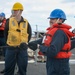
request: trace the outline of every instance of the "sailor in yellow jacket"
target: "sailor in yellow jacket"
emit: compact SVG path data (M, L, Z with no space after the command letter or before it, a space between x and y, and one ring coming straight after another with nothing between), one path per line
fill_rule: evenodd
M24 9L22 4L18 2L17 2L13 5L12 10L12 16L14 17L9 18L6 23L5 29L5 33L6 43L8 47L9 45L9 48L7 48L5 58L5 71L4 75L14 75L14 71L16 63L17 63L18 67L19 67L19 71L20 75L26 75L26 72L28 61L27 47L28 49L27 44L28 43L31 37L32 32L31 27L28 21L21 16L22 12Z

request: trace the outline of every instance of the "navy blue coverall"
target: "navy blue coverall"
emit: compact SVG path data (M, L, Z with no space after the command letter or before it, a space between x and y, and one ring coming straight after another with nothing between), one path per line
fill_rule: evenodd
M14 71L16 63L17 63L19 70L19 74L22 75L26 75L27 66L28 62L28 55L26 47L25 49L23 48L15 47L11 47L9 46L6 51L5 60L5 74L3 75L14 75ZM7 22L6 21L5 32L5 36L7 42L8 31L9 29L9 18ZM30 24L28 22L28 26L27 33L29 34L28 38L28 42L31 38L32 32ZM20 22L25 22L22 16L21 18L22 18L21 20L18 24L22 23Z
M4 20L0 20L0 24L1 22L2 24L0 27L0 46L5 46L5 42L4 31L5 26L6 22L6 18L2 19ZM5 58L5 50L7 49L3 48L2 52L0 49L0 53L2 57L3 55ZM2 28L2 29L1 30L1 28Z
M65 33L61 30L57 30L53 37L51 44L49 47L45 46L41 44L42 40L43 39L41 39L34 41L30 42L29 45L29 46L32 45L33 47L29 47L35 50L36 48L35 47L38 47L36 46L34 47L34 43L35 44L40 44L39 48L41 52L42 52L47 56L46 67L47 71L47 75L70 75L70 71L69 62L69 58L64 58L66 59L62 58L64 59L59 59L55 58L55 57L62 48L63 48L64 44L68 42L68 39ZM71 47L72 50L75 46L75 40L72 40L71 43L72 46Z

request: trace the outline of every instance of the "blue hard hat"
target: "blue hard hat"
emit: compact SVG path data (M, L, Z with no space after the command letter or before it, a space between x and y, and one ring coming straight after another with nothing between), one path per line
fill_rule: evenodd
M1 18L2 17L5 17L5 13L1 12L3 13L0 13Z
M60 9L55 9L50 13L50 17L49 15L48 19L53 18L60 18L66 20L66 16L64 12L65 11L63 11Z

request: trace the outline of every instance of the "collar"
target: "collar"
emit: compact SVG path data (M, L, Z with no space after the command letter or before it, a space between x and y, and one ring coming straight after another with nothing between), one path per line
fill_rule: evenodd
M17 23L20 24L21 22L25 22L23 17L21 15L21 20Z

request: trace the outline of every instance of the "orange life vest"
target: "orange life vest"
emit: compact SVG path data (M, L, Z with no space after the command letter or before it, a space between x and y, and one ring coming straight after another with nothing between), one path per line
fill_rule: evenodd
M59 29L64 31L68 38L68 41L63 47L60 51L55 57L56 58L69 58L71 56L71 52L69 51L71 47L71 43L70 38L74 36L74 34L68 30L72 27L71 26L64 24L60 25L58 24L54 24L52 28L48 28L47 31L44 41L44 45L46 46L50 46L52 39L56 31ZM60 39L61 39L61 38L60 37Z
M4 30L6 22L6 20L5 18L2 22L2 25L0 26L0 30Z

